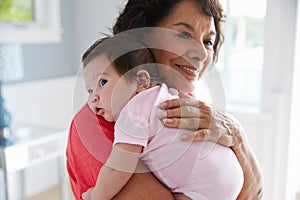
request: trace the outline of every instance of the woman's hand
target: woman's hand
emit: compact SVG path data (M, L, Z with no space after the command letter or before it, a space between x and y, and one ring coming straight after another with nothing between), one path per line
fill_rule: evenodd
M209 105L203 102L190 98L182 98L178 99L168 100L163 102L158 106L163 110L160 114L160 117L166 127L179 128L194 130L193 132L182 135L180 139L188 141L195 140L208 140L213 141L225 146L229 147L238 146L241 142L240 135L237 134L235 122L231 118L214 109Z

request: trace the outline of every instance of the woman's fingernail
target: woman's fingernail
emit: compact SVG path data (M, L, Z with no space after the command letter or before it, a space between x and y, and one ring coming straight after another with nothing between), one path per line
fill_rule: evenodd
M161 102L158 106L160 107L158 108L164 109L167 105L167 103L165 102Z
M160 111L159 114L159 118L162 119L167 117L167 112L165 111Z

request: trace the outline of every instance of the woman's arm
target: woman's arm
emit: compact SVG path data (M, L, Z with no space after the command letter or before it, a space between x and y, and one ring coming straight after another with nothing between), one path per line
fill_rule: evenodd
M129 144L119 143L114 146L110 155L105 165L100 171L96 184L94 188L90 189L85 193L83 194L83 198L87 200L108 199L112 199L124 186L129 180L133 174L137 166L139 158L140 153L142 149L142 146Z
M231 147L237 157L238 160L242 167L244 176L244 183L241 191L237 199L239 200L248 199L262 199L263 193L263 182L262 173L259 165L248 141L245 135L245 132L242 126L236 121L235 123L232 123L236 125L230 128L234 133L234 135L238 138L236 144Z
M146 172L148 173L136 173L131 177L129 181L122 189L118 194L118 195L113 198L113 200L142 200L140 199L146 200L161 199L168 200L172 200L174 199L170 190L163 185L162 184L151 172Z
M207 104L197 100L188 98L183 98L179 99L170 100L163 102L159 107L166 112L162 112L161 117L165 126L170 127L192 129L197 131L182 135L182 139L187 141L196 140L209 140L214 141L222 145L232 148L243 170L244 176L244 182L243 187L239 195L238 199L261 199L263 192L262 188L263 182L261 170L248 142L242 127L233 117L214 110Z

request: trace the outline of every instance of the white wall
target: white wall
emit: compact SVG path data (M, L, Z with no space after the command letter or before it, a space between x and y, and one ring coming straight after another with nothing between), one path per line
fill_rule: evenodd
M102 33L110 33L108 28L112 27L114 21L123 5L126 0L84 0L86 1L78 0L74 0L74 16L74 41L76 41L75 48L75 54L77 61L78 65L80 65L80 60L83 53L98 37L103 37Z
M3 92L5 99L5 103L8 109L13 117L14 122L20 123L37 124L47 126L60 128L64 129L68 128L69 123L73 113L72 108L73 90L75 82L75 78L71 76L67 77L52 79L48 79L36 81L14 84L8 85L4 85Z

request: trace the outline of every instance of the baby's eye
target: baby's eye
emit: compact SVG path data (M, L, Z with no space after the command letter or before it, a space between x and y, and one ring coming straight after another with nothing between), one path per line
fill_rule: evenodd
M186 32L184 32L176 34L176 36L182 39L191 39L191 35L190 34Z
M89 89L87 90L88 94L92 94L93 92L93 90L91 89Z
M99 82L99 86L102 87L108 82L107 80L103 79L102 78Z

